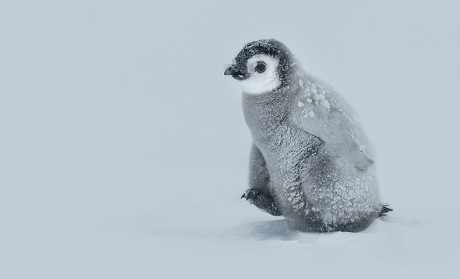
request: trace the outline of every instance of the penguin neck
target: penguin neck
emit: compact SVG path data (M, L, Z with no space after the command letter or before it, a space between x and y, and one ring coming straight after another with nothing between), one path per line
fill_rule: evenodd
M266 132L274 130L286 121L289 112L289 108L292 102L293 96L289 92L289 87L282 87L263 94L256 94L258 95L243 93L243 109L246 122L253 133L259 131Z

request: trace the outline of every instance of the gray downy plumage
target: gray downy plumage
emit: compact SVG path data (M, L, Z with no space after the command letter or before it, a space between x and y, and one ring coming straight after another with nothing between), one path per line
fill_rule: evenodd
M273 215L282 215L293 222L300 230L319 232L342 231L361 231L370 225L373 220L392 210L381 204L378 192L378 184L375 176L374 157L370 144L365 136L354 112L338 93L326 84L303 71L289 50L281 43L275 40L259 40L246 45L237 56L234 63L223 74L232 76L241 83L243 91L243 108L246 122L252 134L253 144L250 155L250 170L249 189L242 195L251 203Z

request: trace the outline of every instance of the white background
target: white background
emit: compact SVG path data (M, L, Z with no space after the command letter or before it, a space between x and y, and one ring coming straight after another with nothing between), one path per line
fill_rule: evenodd
M459 183L460 23L456 1L184 1L17 1L1 0L0 5L0 278L307 278L457 278L459 259ZM247 164L251 138L242 116L240 91L234 79L223 76L223 72L245 43L262 38L275 38L285 43L296 55L306 70L333 85L361 115L361 120L378 153L377 165L383 198L396 210L386 220L379 220L363 233L304 234L291 230L281 218L272 217L238 199L247 187Z

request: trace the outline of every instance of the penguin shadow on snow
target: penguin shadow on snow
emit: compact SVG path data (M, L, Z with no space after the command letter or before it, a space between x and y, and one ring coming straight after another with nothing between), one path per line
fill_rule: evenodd
M261 240L284 240L286 241L298 239L298 235L306 232L302 232L297 228L296 228L292 222L286 219L279 220L268 221L256 222L248 225L249 230L249 234L255 238Z
M257 240L270 240L293 241L303 241L314 240L319 237L329 239L340 238L338 239L344 238L344 240L353 240L357 238L363 238L384 233L390 233L399 231L404 229L404 227L417 228L422 222L410 218L391 216L386 216L376 221L368 228L360 232L334 232L324 233L302 230L295 226L295 223L287 219L283 219L267 221L262 221L251 223L244 225L245 234Z
M252 223L247 225L248 234L253 237L259 240L281 240L288 241L304 239L310 239L311 236L330 235L335 233L339 233L354 234L347 232L319 232L306 229L299 229L294 222L287 219L280 219L282 220L265 221Z

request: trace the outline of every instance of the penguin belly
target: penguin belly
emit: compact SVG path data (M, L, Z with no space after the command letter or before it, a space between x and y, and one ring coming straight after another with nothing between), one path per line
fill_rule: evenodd
M293 222L299 229L320 232L341 230L350 231L358 231L364 229L377 217L378 205L377 186L373 169L361 171L346 162L345 158L332 158L328 153L327 146L318 138L286 123L281 125L269 132L259 133L252 133L261 136L253 140L262 153L267 163L267 169L270 176L269 189L276 203L285 217Z

